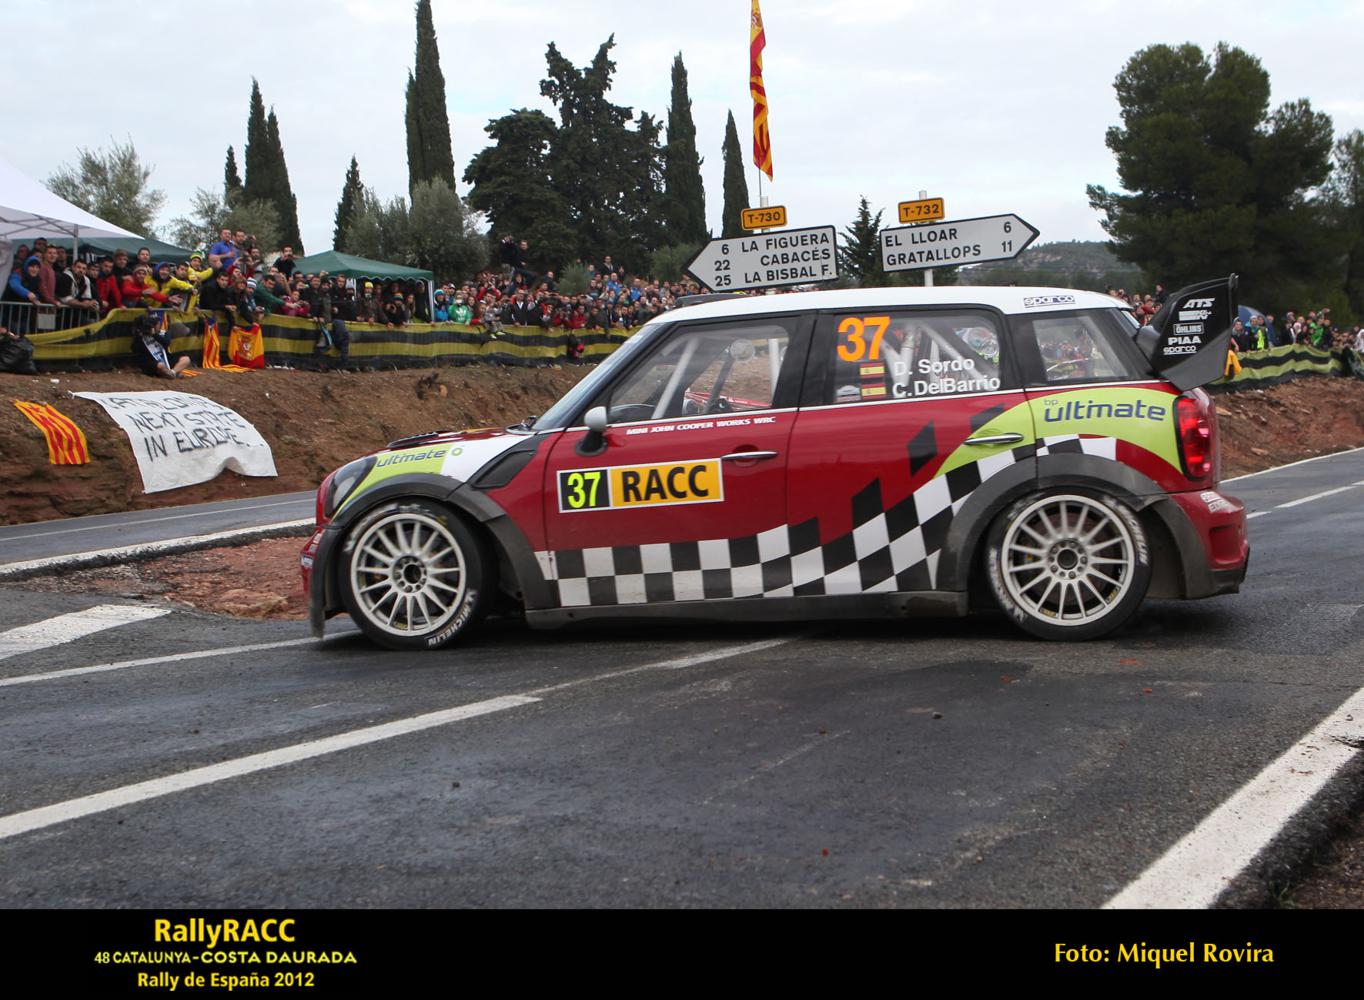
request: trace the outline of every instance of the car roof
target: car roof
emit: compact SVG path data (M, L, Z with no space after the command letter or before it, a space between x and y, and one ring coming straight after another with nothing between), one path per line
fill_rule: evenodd
M1079 290L1048 287L985 286L946 286L942 287L888 287L787 293L778 295L735 296L678 308L666 314L668 321L712 319L797 311L929 306L982 306L996 309L1006 314L1030 314L1081 309L1128 309L1127 303L1106 294Z

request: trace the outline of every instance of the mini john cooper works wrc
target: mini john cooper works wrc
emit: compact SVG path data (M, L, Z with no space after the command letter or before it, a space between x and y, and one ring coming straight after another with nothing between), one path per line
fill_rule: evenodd
M1235 277L1183 289L1143 328L1111 297L1078 291L1019 288L870 289L722 299L679 308L642 328L541 417L510 428L431 433L405 439L332 472L317 491L317 529L300 555L314 632L344 609L374 641L395 648L439 648L492 610L520 609L531 626L552 627L590 619L793 619L961 614L991 597L1020 628L1047 639L1090 639L1127 622L1144 598L1201 598L1238 591L1249 559L1243 506L1220 491L1216 410L1202 386L1222 375L1236 306Z

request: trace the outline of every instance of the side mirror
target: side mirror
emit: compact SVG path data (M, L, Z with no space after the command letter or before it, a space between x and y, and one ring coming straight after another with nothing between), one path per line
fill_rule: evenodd
M588 433L582 439L576 449L578 454L586 456L600 454L606 449L606 443L605 432L608 425L608 415L605 406L596 406L587 411L584 417L584 422L588 429Z

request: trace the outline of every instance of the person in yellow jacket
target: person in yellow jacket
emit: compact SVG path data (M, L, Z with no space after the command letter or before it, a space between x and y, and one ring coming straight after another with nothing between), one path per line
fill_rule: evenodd
M194 288L185 306L184 311L193 312L197 310L199 303L199 294L205 282L212 280L214 273L212 268L204 266L202 255L196 251L190 255L188 264L176 264L175 275L180 280L189 282Z
M179 311L186 311L188 307L189 293L195 293L196 287L188 281L178 278L172 272L172 266L166 262L157 263L148 285L164 296L166 307Z

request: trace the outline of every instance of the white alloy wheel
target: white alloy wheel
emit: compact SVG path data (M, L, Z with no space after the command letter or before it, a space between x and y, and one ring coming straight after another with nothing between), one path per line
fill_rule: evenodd
M479 602L483 561L471 534L453 515L441 508L420 502L385 507L367 516L354 530L345 547L343 593L348 609L364 631L379 642L397 648L434 648L447 642L471 620Z
M989 553L991 583L1001 607L1025 629L1046 638L1094 638L1121 626L1140 604L1149 583L1150 567L1147 543L1139 521L1125 505L1110 497L1063 493L1019 501L998 521Z

